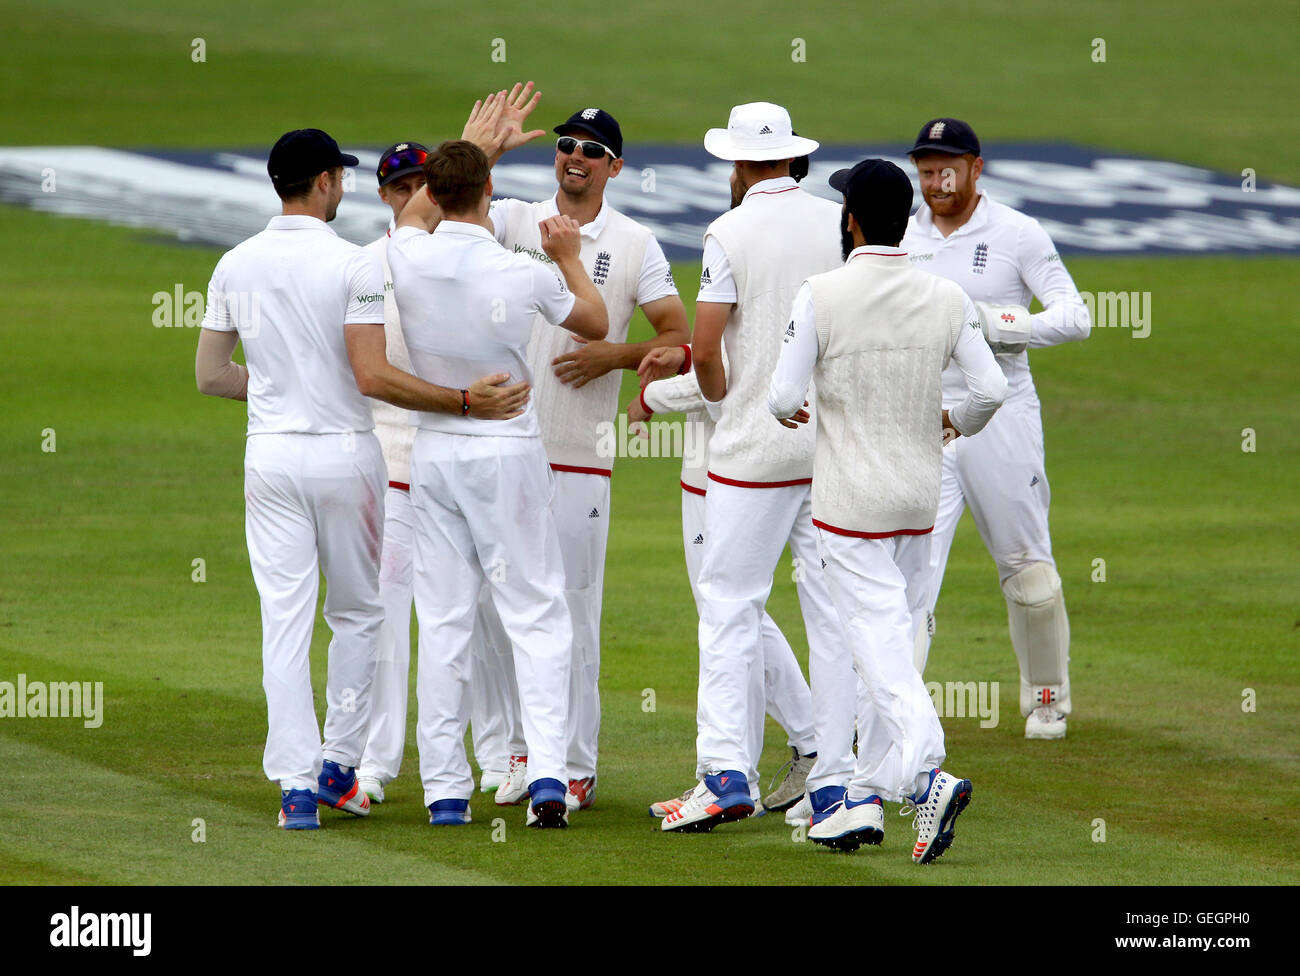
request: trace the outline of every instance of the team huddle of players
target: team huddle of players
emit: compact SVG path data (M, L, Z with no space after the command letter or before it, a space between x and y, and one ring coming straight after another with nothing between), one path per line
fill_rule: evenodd
M264 679L270 719L264 771L281 785L281 827L315 829L321 804L364 817L398 773L405 740L411 602L419 621L417 746L431 824L467 824L474 783L463 740L470 720L482 787L502 806L527 802L529 825L555 828L596 800L599 642L612 461L599 448L599 430L616 413L621 369L636 369L644 385L628 416L682 410L708 434L708 455L683 462L683 545L700 619L697 766L692 787L651 807L666 832L694 832L777 809L809 828L810 839L846 851L883 840L883 800L914 808L918 864L942 855L972 794L971 783L945 772L943 730L921 679L948 547L966 504L998 566L1019 666L1027 738L1061 738L1069 710L1068 627L1047 531L1048 494L1038 405L1024 350L1087 336L1088 312L1040 225L975 189L983 158L971 127L953 118L927 122L911 151L925 201L911 220L912 180L889 162L870 159L830 177L842 207L800 189L815 142L794 134L787 111L769 103L742 104L704 140L710 154L732 162L732 209L708 226L693 336L664 254L650 231L609 206L603 188L623 167L622 130L606 110L583 108L556 127L556 195L540 202L492 201L491 167L502 154L543 134L522 128L540 98L529 83L477 102L461 138L436 148L398 142L380 157L379 193L395 214L387 235L363 250L341 241L326 227L341 199L341 167L358 163L318 129L285 134L267 164L284 213L217 264L195 365L201 391L249 401L245 494L249 555L262 604ZM809 643L809 682L765 608L776 563L789 542ZM319 572L324 571L331 640L324 743L312 707L308 656ZM784 728L794 755L776 791L760 799L757 767L767 712ZM652 341L627 343L628 324L639 306L656 331ZM257 321L240 321L239 293L264 296ZM242 340L247 369L230 359Z

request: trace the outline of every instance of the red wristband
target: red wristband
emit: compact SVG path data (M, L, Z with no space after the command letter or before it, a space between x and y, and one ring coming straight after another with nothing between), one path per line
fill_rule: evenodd
M683 375L689 372L692 366L692 359L691 346L688 344L683 344L679 347L685 352L685 360L682 368L678 370L678 375Z
M639 394L639 401L642 408L647 414L652 416L654 412L647 404L644 398L644 387Z

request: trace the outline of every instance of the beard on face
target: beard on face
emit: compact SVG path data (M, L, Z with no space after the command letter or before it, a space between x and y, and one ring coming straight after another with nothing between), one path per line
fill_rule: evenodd
M848 228L848 211L842 211L840 225L842 255L842 259L846 261L856 246L852 235Z
M962 213L969 204L974 194L974 181L968 177L966 181L949 191L947 199L942 201L936 201L933 197L933 191L924 194L926 204L934 214L945 217L952 216Z
M743 182L738 169L733 166L733 170L729 182L731 194L730 208L734 209L742 203L748 188Z

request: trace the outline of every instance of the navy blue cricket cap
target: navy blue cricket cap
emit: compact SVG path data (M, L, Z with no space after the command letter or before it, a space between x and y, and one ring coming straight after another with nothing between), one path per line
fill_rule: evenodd
M300 182L337 167L355 167L360 163L357 157L342 153L336 141L321 129L300 129L287 132L273 146L268 159L267 170L273 183L282 186Z
M600 108L587 108L574 113L566 122L555 127L553 131L559 135L571 134L570 130L578 129L586 132L613 151L616 158L623 158L623 139L620 126L613 116Z
M428 148L419 142L397 142L390 146L381 154L376 173L378 185L383 187L409 174L423 172L423 165L429 154Z
M914 146L908 151L910 155L926 152L937 152L955 155L973 154L977 157L981 155L980 143L973 129L964 121L951 118L937 118L926 123L919 132Z
M883 159L874 158L861 161L851 168L835 171L829 179L830 186L845 195L847 208L864 230L883 226L890 227L900 223L905 228L911 210L913 195L913 185L904 171L893 163Z

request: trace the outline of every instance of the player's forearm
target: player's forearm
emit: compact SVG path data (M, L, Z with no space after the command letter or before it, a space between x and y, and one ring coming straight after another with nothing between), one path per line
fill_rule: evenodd
M654 381L646 386L641 393L642 403L649 411L659 413L682 412L691 412L705 409L704 399L699 387L697 375L693 372L682 375Z
M706 351L694 346L692 350L695 371L702 395L708 401L716 403L724 399L727 391L727 383L719 350Z
M1091 334L1091 317L1087 306L1076 296L1072 299L1055 301L1046 306L1043 311L1032 316L1029 348L1038 348L1084 340Z
M397 218L396 227L414 226L422 229L429 233L434 231L442 219L442 212L423 187L413 194Z
M991 351L978 333L964 328L952 356L963 373L969 392L961 402L948 411L951 426L963 435L969 436L981 431L1004 401L1009 384Z
M563 277L566 285L578 301L587 305L586 314L581 316L581 326L576 329L573 324L566 323L566 327L585 338L595 340L604 339L608 332L608 313L602 297L581 263L580 259L575 256L565 258L556 262L556 267Z
M247 397L248 371L246 367L233 362L231 356L238 341L238 333L203 329L200 333L195 362L196 387L202 394L245 401Z
M612 344L616 362L615 368L636 370L645 357L652 349L685 345L689 347L690 337L684 328L679 331L675 330L659 334L655 338L641 342Z
M390 364L385 360L383 364L368 365L360 370L354 370L359 390L365 395L406 409L459 415L463 413L464 399L460 390L431 384Z
M816 334L808 322L800 322L801 328L792 335L788 335L783 345L769 386L768 401L769 411L778 419L788 419L801 409L805 401L817 359L818 345Z

